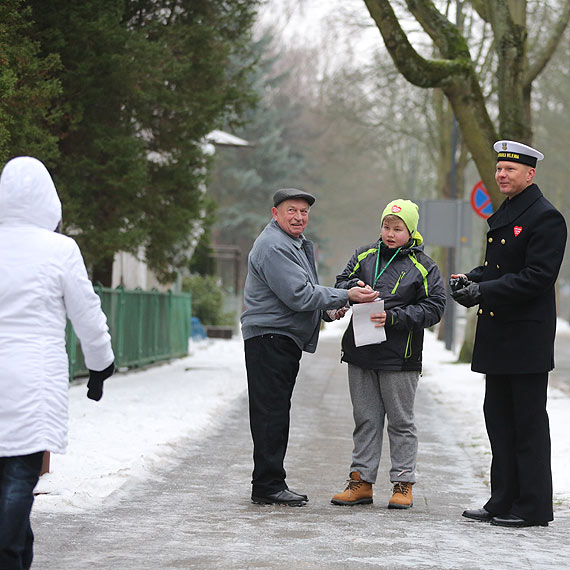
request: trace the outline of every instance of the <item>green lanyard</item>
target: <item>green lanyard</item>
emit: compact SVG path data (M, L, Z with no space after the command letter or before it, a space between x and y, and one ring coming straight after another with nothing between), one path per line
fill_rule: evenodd
M379 261L381 254L381 240L378 243L378 252L375 270L375 277L372 288L374 288L377 282L383 273L392 261L400 251L402 247L399 247L379 273L378 272Z

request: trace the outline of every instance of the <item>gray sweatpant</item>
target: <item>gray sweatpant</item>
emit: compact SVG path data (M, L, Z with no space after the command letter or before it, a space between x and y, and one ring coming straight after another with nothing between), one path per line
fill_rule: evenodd
M414 423L414 401L419 375L418 371L394 371L366 370L354 365L348 364L349 385L355 424L353 435L354 447L352 457L351 471L360 471L362 480L372 483L376 482L382 448L384 421L386 416L388 421L387 429L389 440L391 461L390 478L391 482L403 481L415 483L415 474L418 443L416 427Z

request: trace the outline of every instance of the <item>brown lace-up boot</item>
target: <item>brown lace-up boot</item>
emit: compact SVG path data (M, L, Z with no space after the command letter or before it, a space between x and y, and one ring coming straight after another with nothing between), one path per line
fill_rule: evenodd
M373 497L372 484L361 480L360 473L359 471L354 471L350 473L350 477L347 481L347 486L343 492L334 495L331 500L331 503L338 505L346 505L371 504L373 501Z
M394 482L393 493L388 505L388 508L393 509L406 509L413 506L412 483L408 482Z

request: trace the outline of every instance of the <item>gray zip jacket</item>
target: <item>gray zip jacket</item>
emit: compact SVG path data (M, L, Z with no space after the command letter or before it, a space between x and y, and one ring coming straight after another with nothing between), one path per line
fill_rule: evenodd
M275 220L271 220L256 240L248 256L248 272L245 284L244 295L245 310L241 318L243 340L266 334L280 334L290 337L303 351L315 353L323 310L341 308L348 302L348 290L319 286L311 243L302 237L294 238L282 230Z

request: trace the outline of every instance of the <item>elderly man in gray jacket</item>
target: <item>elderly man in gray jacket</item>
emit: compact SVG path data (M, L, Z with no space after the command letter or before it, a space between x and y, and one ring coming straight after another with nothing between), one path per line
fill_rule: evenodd
M344 315L348 302L367 302L375 300L378 294L369 288L356 286L348 290L319 286L312 244L303 234L308 222L309 210L316 200L311 194L294 188L277 190L273 198L272 219L255 241L248 258L248 271L244 294L245 310L241 317L248 382L250 424L254 446L254 464L251 499L256 504L284 504L290 506L304 506L308 500L307 496L288 489L285 479L286 475L283 465L288 440L290 402L299 368L302 351L315 352L317 344L321 318L339 318Z

